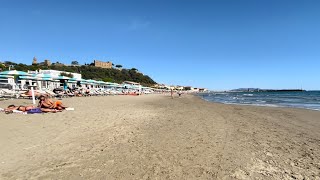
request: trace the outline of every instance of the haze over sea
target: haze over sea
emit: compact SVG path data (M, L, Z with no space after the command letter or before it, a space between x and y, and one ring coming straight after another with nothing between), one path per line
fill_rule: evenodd
M199 95L205 100L213 102L217 102L227 104L253 105L260 106L284 107L301 108L315 110L320 111L320 91L304 91L300 92L212 92Z

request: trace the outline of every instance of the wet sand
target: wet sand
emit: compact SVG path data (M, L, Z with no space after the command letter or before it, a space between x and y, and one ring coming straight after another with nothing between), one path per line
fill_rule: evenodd
M53 114L29 115L0 113L0 179L304 179L320 179L320 112L300 109L259 107L228 105L205 102L196 97L189 95L173 99L164 95L146 95L140 97L128 96L91 97L85 98L67 98L62 100L65 104L75 108L75 111L69 111ZM0 102L0 108L11 104L19 104L30 103L30 100L8 100Z

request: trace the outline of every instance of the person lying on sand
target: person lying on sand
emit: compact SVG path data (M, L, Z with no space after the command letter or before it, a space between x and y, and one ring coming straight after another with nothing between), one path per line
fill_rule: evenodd
M24 105L17 106L13 105L9 105L8 107L4 109L5 113L10 114L8 113L12 113L15 110L25 112L27 112L34 109L35 109L39 108L31 105L23 106ZM60 111L56 110L45 108L41 108L41 112L58 112Z
M48 97L43 95L38 98L40 99L39 102L38 107L43 108L53 109L62 110L66 108L67 108L67 107L63 105L61 101L54 101Z

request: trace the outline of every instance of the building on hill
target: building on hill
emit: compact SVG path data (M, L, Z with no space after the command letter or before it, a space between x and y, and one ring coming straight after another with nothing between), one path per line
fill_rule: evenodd
M32 65L37 65L38 64L37 59L38 58L34 57L32 63Z
M94 60L93 66L94 65L96 67L106 68L107 69L111 69L112 67L112 62L107 61L109 62L103 62L98 60Z
M54 63L52 63L52 65L57 66L65 66L65 64L58 62Z
M170 86L163 84L156 84L152 86L153 88L160 89L170 89Z
M40 65L47 66L51 66L51 64L52 64L50 60L43 60L45 61L38 64Z
M51 66L51 64L52 64L50 60L44 60L44 62L42 62L38 63L38 61L36 57L34 57L32 63L32 65L38 65L47 66Z

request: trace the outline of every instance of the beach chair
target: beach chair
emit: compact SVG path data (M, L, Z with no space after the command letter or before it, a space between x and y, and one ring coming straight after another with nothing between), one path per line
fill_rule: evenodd
M57 94L50 90L46 89L44 90L49 97L54 98L59 97Z
M60 93L56 93L50 90L45 90L46 93L50 95L48 96L51 96L57 98L62 98L67 96L62 92Z
M28 92L24 90L22 91L17 92L19 93L19 98L21 98L26 99L24 98L31 99L32 97L32 96L28 94L25 93Z
M69 97L74 97L76 95L68 89L64 91L64 94L68 95L66 96Z
M16 92L12 90L6 89L2 89L3 95L4 97L11 98L18 98L19 96L20 95Z

